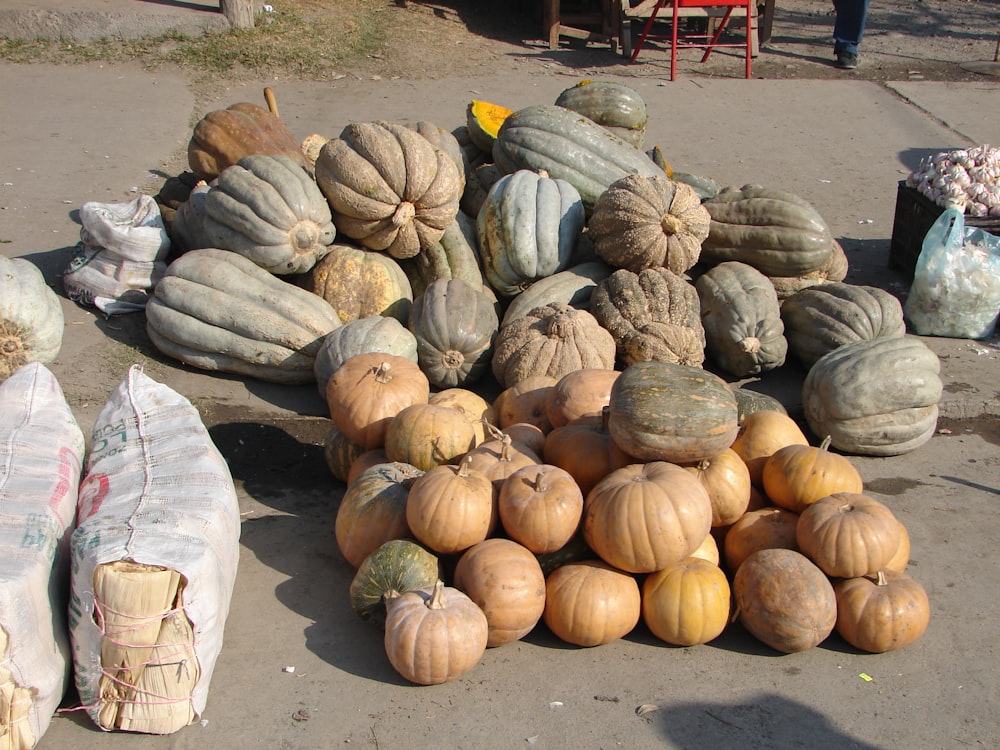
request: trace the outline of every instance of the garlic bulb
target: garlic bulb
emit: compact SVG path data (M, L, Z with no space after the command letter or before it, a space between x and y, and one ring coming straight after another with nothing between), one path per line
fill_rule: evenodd
M905 181L906 185L917 190L939 206L963 208L971 216L1000 216L1000 149L984 145L979 147L942 152L922 159L917 169L910 173Z

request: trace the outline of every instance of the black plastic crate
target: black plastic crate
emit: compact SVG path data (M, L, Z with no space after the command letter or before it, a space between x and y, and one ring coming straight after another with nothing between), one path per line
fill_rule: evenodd
M899 181L889 256L889 267L903 272L912 280L924 237L945 209L937 204L914 188L906 186L905 181ZM992 234L1000 234L1000 217L973 217L965 215L964 219L966 226L981 228Z

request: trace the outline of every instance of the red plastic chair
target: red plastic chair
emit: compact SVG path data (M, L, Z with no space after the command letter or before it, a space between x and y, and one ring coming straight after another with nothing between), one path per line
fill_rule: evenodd
M672 9L670 81L676 80L677 49L692 48L706 49L700 62L705 63L713 50L718 47L745 48L745 78L751 78L752 60L752 16L756 0L658 0L652 11L632 52L630 60L634 62L648 37L660 9L666 5ZM679 19L693 16L684 9L703 8L727 8L713 34L696 32L680 32L679 27ZM745 40L741 42L719 42L720 38L734 12L738 8L744 9L746 26ZM710 16L706 11L704 18Z

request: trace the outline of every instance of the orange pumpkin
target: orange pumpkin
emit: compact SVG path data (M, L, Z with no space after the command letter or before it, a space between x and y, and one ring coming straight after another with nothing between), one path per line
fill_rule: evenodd
M610 400L611 387L621 372L614 370L586 368L568 373L561 377L549 393L546 403L546 415L553 428L561 427L580 417L587 416L600 416Z
M714 535L710 532L706 537L703 543L692 553L691 557L701 558L710 562L714 565L720 566L720 552L718 544Z
M544 375L529 377L502 391L493 402L493 406L499 426L503 428L516 423L529 423L538 426L545 434L553 428L546 415L546 405L548 398L558 379L551 376Z
M346 480L347 485L351 485L359 475L368 469L374 466L385 463L391 463L383 448L375 448L363 452L353 460L350 466Z
M641 596L638 584L632 576L601 561L583 561L564 565L554 570L546 579L546 597L543 620L552 633L563 641L580 646L589 647L610 643L623 637L634 629L641 617Z
M600 416L582 416L565 425L553 429L546 437L542 455L546 462L564 469L575 479L584 495L588 494L596 484L613 471L638 461L624 452L612 438L608 428L608 416L606 408Z
M446 406L427 403L418 403L402 408L387 426L384 449L391 460L409 463L425 471L441 464L454 463L476 445L476 429L463 411Z
M545 554L557 551L566 545L578 530L583 511L584 497L578 485L569 473L553 465L538 464L522 467L506 478L500 486L498 501L498 510L501 523L509 536L535 554Z
M834 629L837 615L836 597L830 580L820 569L801 553L790 549L773 548L758 551L747 558L734 575L732 589L740 623L757 639L783 653L800 652L817 645L827 638Z
M431 469L412 483L406 504L405 513L408 525L416 539L434 551L442 554L459 553L484 540L489 536L495 522L493 486L489 478L480 472L470 468L470 462L467 457L458 466L440 465Z
M716 456L701 461L694 465L685 466L686 470L693 474L707 490L712 506L712 527L727 526L736 522L747 510L751 495L751 481L749 469L740 456L733 449L727 449Z
M656 637L672 645L691 646L709 642L720 635L728 623L730 615L730 587L726 576L719 567L702 558L690 557L647 576L642 587L642 616L645 623Z
M900 521L900 542L896 552L889 562L884 566L888 570L899 572L904 572L908 566L911 552L911 545L908 530L904 524Z
M487 438L486 422L493 425L496 421L496 415L492 405L479 394L466 388L455 387L445 389L431 394L428 399L429 403L439 406L445 406L456 409L464 414L473 427L476 435L476 445L484 442Z
M475 448L466 455L470 468L485 475L492 482L497 494L505 479L518 470L527 466L533 466L541 463L541 459L524 446L515 446L510 436L504 434L498 439L489 440Z
M387 600L384 644L388 660L397 672L411 682L423 685L441 684L461 677L478 664L485 652L488 638L488 624L485 614L467 595L455 588L446 587L440 579L432 590L417 589Z
M802 514L806 507L824 497L840 492L859 493L863 492L863 483L860 473L851 461L846 457L829 451L830 441L828 436L819 447L804 445L790 445L778 450L768 458L764 465L762 480L765 491L774 504Z
M732 525L726 534L723 544L723 552L726 566L730 574L735 574L743 562L753 553L763 549L782 548L797 550L796 531L799 515L790 511L770 506L753 511L749 511Z
M844 579L834 583L837 605L836 631L850 644L864 651L879 653L899 649L917 641L924 633L929 623L930 605L925 589L916 581L904 573L884 569L875 575Z
M809 445L808 439L795 421L784 413L771 410L750 413L745 417L738 435L730 447L744 460L750 472L752 484L762 486L764 464L774 452L788 445Z
M526 449L538 457L542 456L546 438L546 434L537 426L529 423L514 423L504 428L502 433L510 436L513 446L520 449Z
M368 449L383 446L388 425L399 411L413 403L427 403L430 391L429 381L416 363L402 356L380 353L363 353L351 357L334 372L327 383L326 398L331 418L348 439Z
M545 578L537 558L524 546L508 539L492 538L474 545L463 553L456 566L454 574L454 586L468 595L485 613L489 627L487 647L495 647L518 640L528 634L542 617L545 599Z
M644 464L633 464L614 471L594 487L585 499L582 531L587 544L604 560L614 567L633 573L649 573L685 559L701 545L711 528L712 511L708 493L697 479L681 467L667 462L651 462Z
M877 574L894 557L899 547L900 525L891 510L881 502L863 494L851 493L837 493L823 498L807 507L800 516L796 529L796 541L800 550L812 560L829 576L848 578Z

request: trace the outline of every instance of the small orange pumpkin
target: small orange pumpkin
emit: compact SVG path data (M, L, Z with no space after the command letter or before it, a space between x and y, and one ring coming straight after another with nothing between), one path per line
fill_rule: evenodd
M712 504L712 527L727 526L736 522L747 510L751 495L751 481L749 469L741 457L733 449L727 449L716 456L701 461L694 465L685 466L686 470L693 474L706 489Z
M788 445L809 445L808 439L795 421L785 413L771 410L750 413L744 419L739 432L731 447L747 464L753 484L762 486L764 464L774 452Z
M863 482L859 471L847 457L829 451L830 440L827 436L819 447L804 445L790 445L778 450L768 458L764 465L762 480L765 491L774 504L802 514L806 507L824 497L840 492L859 493L863 492Z
M796 529L796 541L800 550L812 560L829 576L848 578L877 574L894 557L899 547L900 524L890 509L881 502L863 494L851 493L835 493L810 505L801 513Z
M427 403L416 403L408 406L399 411L387 426L384 449L391 460L406 462L426 471L438 465L455 462L476 445L476 432L473 424L462 411L446 406Z
M634 629L641 617L641 596L639 587L634 577L603 562L593 560L566 564L551 572L546 581L546 597L543 619L548 628L563 641L580 646L589 647L610 643L623 637Z
M918 640L925 633L930 617L930 604L925 589L916 581L904 573L884 569L873 576L843 579L834 584L837 602L836 631L850 644L864 651L881 653L902 648Z
M646 576L642 589L642 617L646 625L657 638L674 645L691 646L709 642L721 634L729 622L731 593L727 577L719 567L704 559L691 557Z
M606 407L600 416L582 416L565 425L555 428L546 436L543 452L544 461L566 470L575 479L584 495L588 494L596 484L613 471L638 461L623 451L613 439L608 428L608 411Z
M586 368L573 371L560 378L549 394L546 404L546 414L551 425L555 428L565 425L581 416L600 416L610 400L611 387L619 375L620 371L604 369Z
M578 530L584 506L583 494L571 475L559 467L546 464L537 464L520 468L505 479L499 489L498 510L501 523L509 536L535 554L545 554L557 551L566 545Z
M458 466L440 465L431 469L418 478L410 487L405 509L406 521L417 540L439 554L459 553L488 538L495 522L495 505L493 485L488 477L470 467L470 460L467 456Z
M548 398L559 379L546 375L529 377L502 391L492 403L500 429L516 423L529 423L537 426L547 434L552 428L546 413L546 405Z
M749 511L731 526L725 536L723 550L726 566L730 574L735 574L744 561L753 553L763 549L782 548L797 550L796 531L799 515L790 511L772 506L753 511Z

